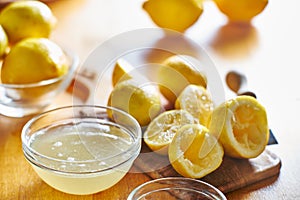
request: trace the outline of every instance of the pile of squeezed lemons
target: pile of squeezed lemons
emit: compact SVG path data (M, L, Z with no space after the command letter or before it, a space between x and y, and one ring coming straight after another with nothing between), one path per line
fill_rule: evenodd
M48 38L56 25L56 19L51 10L47 5L39 1L16 1L9 4L0 12L0 54L2 62L1 71L1 83L6 84L29 84L59 77L67 73L68 69L68 64L66 56L60 46Z
M204 9L203 4L204 0L148 0L143 3L142 8L148 13L150 17L156 25L162 28L170 29L181 32L184 32L196 22L202 14ZM219 9L230 21L235 22L249 23L254 17L262 12L265 8L268 3L268 0L213 0Z
M164 156L168 156L170 163L177 172L183 176L194 178L200 178L214 171L221 165L224 155L242 159L254 158L260 155L264 150L267 144L269 137L269 131L266 110L255 98L248 96L238 96L232 99L228 100L217 106L215 106L210 93L207 87L209 82L206 77L204 72L200 72L180 55L173 55L162 62L156 75L157 79L156 84L148 80L149 75L145 76L136 72L135 68L122 59L117 61L114 67L112 75L113 85L114 86L109 98L108 105L118 108L127 112L136 118L140 125L145 127L143 138L148 147L153 151ZM168 102L166 105L163 100Z

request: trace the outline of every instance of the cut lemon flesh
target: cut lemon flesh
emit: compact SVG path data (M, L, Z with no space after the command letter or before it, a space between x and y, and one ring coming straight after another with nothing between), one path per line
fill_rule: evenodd
M196 178L201 178L217 169L221 165L223 158L224 152L223 148L214 136L208 133L208 129L200 124L192 124L183 126L178 130L169 146L169 150L168 153L170 162L174 169L180 174L185 177Z
M230 156L240 158L252 158L256 157L261 154L264 150L267 144L269 137L269 131L267 119L267 115L265 109L255 98L248 96L239 96L234 99L226 101L225 103L217 107L213 112L223 113L221 116L225 117L224 124L220 134L220 141L224 147L225 153ZM214 116L212 119L210 126L210 130L218 129L215 127L221 125L214 121Z
M186 110L194 116L202 125L207 126L214 106L210 95L206 89L204 87L191 84L190 84L181 92L175 103L175 108L177 109L181 109Z
M191 114L184 110L169 110L171 111L166 111L162 113L151 121L144 134L144 140L151 150L163 155L167 155L168 153L168 146L171 142L174 136L178 129L184 125L188 124L192 124L196 123L196 122L194 118Z

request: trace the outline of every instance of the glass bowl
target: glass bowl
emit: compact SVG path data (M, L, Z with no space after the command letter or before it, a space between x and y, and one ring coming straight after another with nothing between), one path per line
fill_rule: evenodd
M180 177L169 177L167 178L162 178L153 180L145 183L139 186L132 191L128 196L127 200L148 200L152 199L158 200L162 199L175 200L183 199L181 200L194 200L198 199L205 200L226 200L225 195L215 187L205 182L195 179L186 178Z
M68 87L71 82L79 63L78 57L73 53L69 51L65 51L69 64L69 69L67 73L63 76L56 78L43 81L37 83L27 84L3 84L0 79L0 114L11 117L23 117L29 115L35 114L40 112L52 102L54 98Z
M136 120L128 114L120 110L109 107L82 105L59 108L45 112L31 119L24 125L21 136L23 152L25 157L39 176L46 183L56 189L66 193L72 194L83 195L96 193L111 187L121 180L129 170L140 152L141 146L141 128Z

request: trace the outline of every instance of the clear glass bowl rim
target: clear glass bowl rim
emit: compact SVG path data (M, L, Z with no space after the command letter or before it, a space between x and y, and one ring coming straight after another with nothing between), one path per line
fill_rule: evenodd
M189 178L183 177L165 177L163 178L159 178L152 180L146 182L134 188L128 196L127 200L136 200L133 198L135 194L136 195L137 192L145 187L150 186L151 184L163 182L172 181L176 182L181 181L189 182L198 183L212 189L216 194L220 196L221 199L219 200L224 200L228 199L226 197L219 189L212 185L206 182L202 181L198 179ZM174 189L176 188L180 189L184 189L184 185L183 187L174 187ZM170 189L173 187L165 187L165 189ZM150 191L146 193L144 194L148 194L152 192Z
M72 105L68 106L60 107L50 110L44 112L37 115L31 119L24 125L21 133L22 147L25 158L31 163L37 167L45 169L59 173L70 174L83 174L98 173L106 171L115 168L124 164L128 161L137 157L141 148L141 143L142 133L141 128L137 120L127 113L119 109L113 107L97 105ZM26 131L31 125L33 123L37 120L46 115L58 111L62 111L66 109L71 109L74 108L79 108L102 109L108 109L116 111L130 118L136 127L138 127L137 131L137 135L133 144L125 151L105 159L110 159L118 157L125 154L130 151L136 151L137 153L132 155L127 159L123 160L115 165L98 170L78 172L71 171L65 170L60 170L53 168L49 167L42 163L40 163L35 159L37 156L44 159L53 161L58 162L84 164L93 163L99 161L97 160L75 161L60 160L49 157L39 153L30 147L27 143L26 135Z

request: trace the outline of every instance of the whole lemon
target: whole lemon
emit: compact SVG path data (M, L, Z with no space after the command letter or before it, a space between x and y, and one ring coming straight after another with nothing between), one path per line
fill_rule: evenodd
M133 79L129 79L121 82L116 85L113 89L111 93L108 101L108 105L122 110L132 115L139 123L142 126L148 125L152 119L158 115L161 111L161 104L159 92L157 88L153 85L148 84L144 85L141 85Z
M186 59L179 55L175 55L168 58L163 62L158 71L158 82L160 89L161 93L174 105L177 98L183 90L186 87L190 84L193 84L203 86L205 89L207 86L207 79L205 75L189 62Z
M3 9L0 14L0 24L2 25L8 36L9 42L14 43L22 39L29 37L48 37L52 31L56 23L56 19L51 10L47 5L41 2L37 1L17 1L10 4Z
M6 52L8 45L8 39L6 34L4 30L0 24L0 58L4 56Z
M148 13L155 24L162 28L172 29L176 31L183 32L195 23L201 15L203 11L202 0L149 0L144 2L143 6L144 10Z
M262 12L268 3L268 0L218 0L214 0L217 6L220 10L222 12L227 16L229 20L239 22L247 22L251 21L251 19L257 15Z
M68 62L66 56L61 48L55 43L45 38L27 38L15 44L11 49L3 61L3 64L1 70L1 78L3 83L10 84L24 84L33 83L54 78L59 77L65 74L68 70Z

